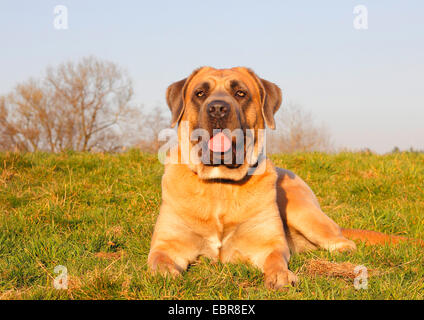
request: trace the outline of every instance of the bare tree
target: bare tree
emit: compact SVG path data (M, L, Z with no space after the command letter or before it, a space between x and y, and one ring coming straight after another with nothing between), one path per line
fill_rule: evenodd
M331 151L332 145L330 135L327 128L323 125L320 126L316 124L311 113L305 112L298 104L289 103L284 106L276 116L276 130L268 133L267 140L267 152L272 153L288 153L300 151Z
M2 101L1 105L2 111L1 121L2 125L2 144L4 148L11 147L16 150L35 151L43 147L47 141L44 137L43 125L45 125L47 117L46 97L43 91L37 82L31 79L25 83L18 85L13 92L6 97L2 97Z
M170 118L168 115L168 111L161 108L157 106L151 111L147 113L142 113L141 117L143 120L141 127L140 125L136 131L139 132L140 136L136 138L134 146L139 148L143 151L150 152L157 152L161 146L165 141L159 141L158 137L161 130L169 127L170 122Z
M89 151L96 147L101 148L103 142L109 139L108 134L112 135L109 129L119 124L131 111L129 104L133 94L131 81L125 73L113 63L100 61L92 57L82 59L77 65L70 62L61 65L56 69L48 68L46 82L51 88L56 104L67 116L63 121L61 136L68 137L62 143L61 148L70 148L80 151Z
M12 93L0 100L1 116L0 147L27 151L44 150L55 152L69 149L79 151L90 151L95 150L112 151L120 147L124 143L120 138L127 122L133 119L132 115L137 111L135 107L131 106L131 100L133 93L132 84L127 74L114 63L101 61L93 57L81 59L78 63L69 62L62 64L56 68L48 68L46 77L40 81L30 80L17 86Z
M8 110L6 106L6 97L0 97L0 151L7 150L12 150L11 146L17 146L18 142L16 138L16 133L14 129L11 125L8 120Z

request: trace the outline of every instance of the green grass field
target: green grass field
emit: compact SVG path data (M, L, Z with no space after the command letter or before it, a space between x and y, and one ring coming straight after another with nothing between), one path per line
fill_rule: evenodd
M424 299L424 249L410 244L369 247L359 244L357 252L336 254L320 251L294 255L290 262L290 269L298 274L300 281L298 286L282 292L276 292L265 289L261 272L251 266L214 264L202 258L177 280L148 275L146 262L153 228L160 203L160 184L163 168L155 156L131 150L123 155L67 153L55 155L43 153L29 154L0 154L0 299ZM313 153L273 156L274 163L295 172L305 180L316 193L325 212L343 227L366 229L424 239L424 154L402 153L381 156L364 153L342 153L334 155ZM352 279L346 276L316 275L308 266L310 262L323 260L364 265L371 270L367 289L355 290ZM58 265L66 266L68 274L68 290L58 290L53 287L54 269Z

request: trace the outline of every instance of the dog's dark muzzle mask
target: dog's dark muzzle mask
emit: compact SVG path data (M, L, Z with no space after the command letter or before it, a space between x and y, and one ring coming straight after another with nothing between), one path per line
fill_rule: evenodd
M249 131L244 128L240 116L237 111L236 107L229 102L222 99L217 99L205 103L199 115L200 119L199 126L201 133L199 137L191 137L200 142L199 156L203 164L209 166L215 166L224 165L230 168L238 168L245 160L247 136Z

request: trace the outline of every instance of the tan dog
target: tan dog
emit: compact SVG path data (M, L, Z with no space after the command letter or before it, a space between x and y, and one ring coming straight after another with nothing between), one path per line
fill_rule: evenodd
M319 248L330 250L355 250L355 243L343 236L341 228L321 210L316 197L304 181L288 170L277 168L262 154L263 142L260 132L266 126L275 128L274 114L279 108L282 101L281 91L275 84L260 78L247 68L218 69L203 67L195 71L187 78L172 84L167 91L167 101L172 113L172 127L178 123L178 163L172 162L166 164L162 182L162 204L155 228L148 260L149 267L154 272L169 273L177 276L200 255L224 262L244 261L252 263L264 272L266 286L278 289L297 281L297 276L287 269L290 253ZM192 133L200 129L208 134L207 139L192 140ZM246 141L240 148L237 135L231 132L238 132ZM345 233L361 238L362 234L348 229ZM376 233L376 237L384 241L386 237ZM215 131L226 130L225 134Z

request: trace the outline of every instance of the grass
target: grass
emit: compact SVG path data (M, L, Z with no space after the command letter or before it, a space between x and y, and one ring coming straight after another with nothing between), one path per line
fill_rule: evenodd
M261 271L247 265L214 264L202 258L177 280L148 275L146 262L153 228L160 203L160 183L163 170L155 155L144 154L133 150L124 154L100 154L64 153L56 155L44 153L26 154L7 153L0 154L0 299L424 299L424 254L422 248L408 244L368 247L360 244L356 253L332 254L322 251L294 255L290 262L290 269L296 272L300 279L299 285L284 292L274 292L265 288ZM342 153L334 155L313 153L272 156L275 164L293 170L308 183L316 193L325 212L343 227L367 229L424 239L424 154L402 153L381 156L364 153ZM367 290L355 290L352 277L317 273L315 261L364 265L371 270ZM68 274L68 290L58 290L53 287L54 268L59 265L66 266Z

